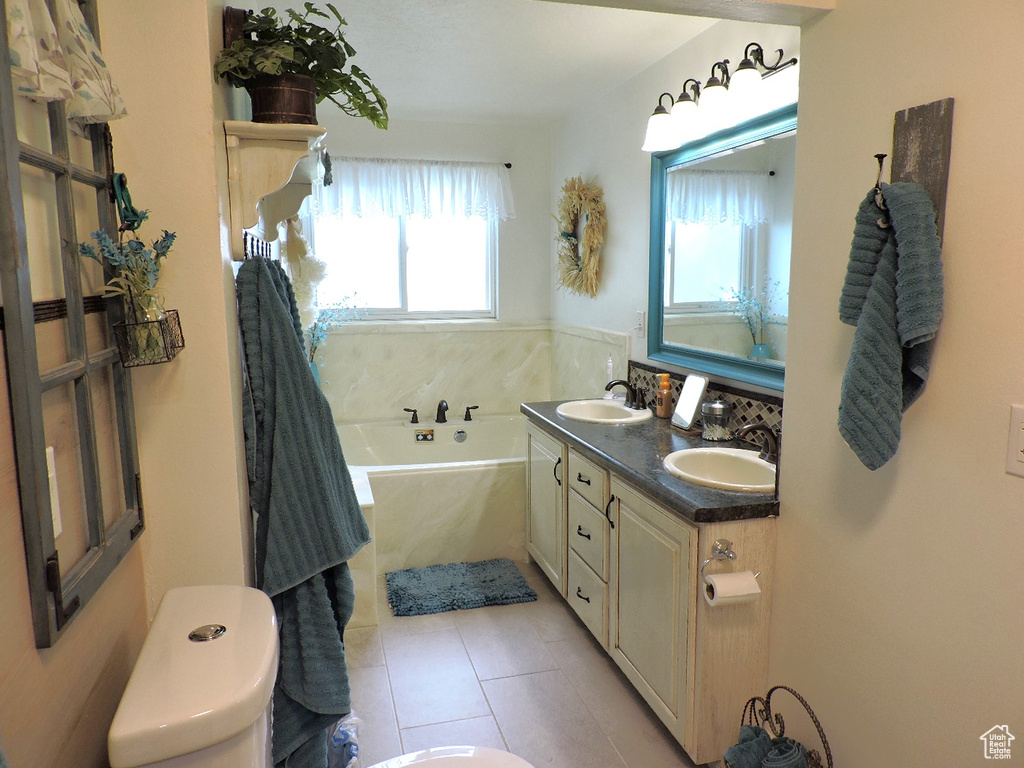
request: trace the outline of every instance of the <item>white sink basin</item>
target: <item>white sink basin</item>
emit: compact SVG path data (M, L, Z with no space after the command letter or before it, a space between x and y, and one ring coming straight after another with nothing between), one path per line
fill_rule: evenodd
M559 415L577 421L606 424L625 424L645 421L651 418L653 412L648 408L635 410L615 401L602 399L569 401L558 406L555 412Z
M775 492L775 466L760 458L757 451L731 448L695 448L677 451L670 454L663 460L664 467L672 474L684 480L699 485L733 491L767 493Z

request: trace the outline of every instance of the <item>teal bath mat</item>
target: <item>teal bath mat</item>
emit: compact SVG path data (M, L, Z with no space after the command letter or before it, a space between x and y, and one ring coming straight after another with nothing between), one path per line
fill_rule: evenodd
M386 575L388 601L395 616L412 616L475 608L491 605L500 605L536 601L537 595L510 559L503 558L469 563L453 563L389 572Z

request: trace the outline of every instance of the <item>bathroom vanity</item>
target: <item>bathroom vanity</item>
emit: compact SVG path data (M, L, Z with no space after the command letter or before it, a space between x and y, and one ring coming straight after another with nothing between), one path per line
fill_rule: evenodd
M520 408L527 418L527 551L655 712L696 763L717 762L737 737L744 702L767 688L768 634L778 504L773 495L719 490L690 484L667 473L661 460L672 451L706 445L699 437L686 435L662 419L619 425L578 422L556 414L557 403L528 403ZM736 559L713 559L706 566L707 574L749 570L757 573L761 594L751 602L711 607L705 599L700 569L718 540L729 540Z

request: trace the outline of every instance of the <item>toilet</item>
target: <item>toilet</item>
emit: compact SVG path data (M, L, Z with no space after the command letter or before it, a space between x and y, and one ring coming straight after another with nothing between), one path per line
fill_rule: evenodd
M271 599L259 590L237 586L203 586L168 589L159 607L107 734L110 768L269 768L271 764L270 709L278 662L278 627ZM533 768L516 755L490 748L461 746L434 748L393 758L370 768L402 768L421 765L425 768Z
M261 591L241 586L203 586L168 589L160 605L107 734L110 768L138 768L145 765L164 768L264 768L271 765L270 740L270 705L278 664L278 627L271 599Z

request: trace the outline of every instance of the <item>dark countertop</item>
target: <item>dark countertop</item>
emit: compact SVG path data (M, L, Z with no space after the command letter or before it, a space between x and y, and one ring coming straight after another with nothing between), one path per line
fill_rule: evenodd
M609 425L571 420L558 415L556 409L560 402L522 403L521 411L534 424L552 436L564 442L595 463L609 470L651 498L687 520L696 523L718 522L774 516L779 514L779 504L773 495L727 491L691 484L672 475L662 466L663 457L680 449L713 446L728 446L732 444L705 441L698 435L689 435L671 425L669 419L652 418L646 421L630 425Z

